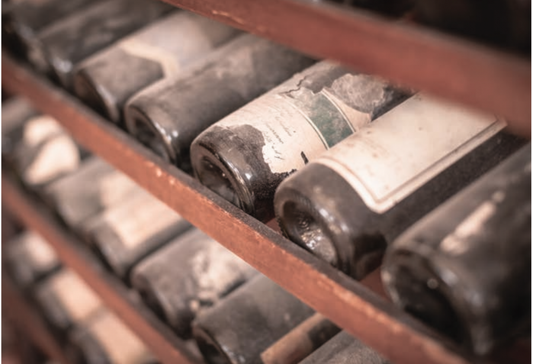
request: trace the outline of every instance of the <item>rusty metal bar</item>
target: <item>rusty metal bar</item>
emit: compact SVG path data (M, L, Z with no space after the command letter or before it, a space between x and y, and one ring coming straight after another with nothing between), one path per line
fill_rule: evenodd
M51 359L61 364L68 364L70 363L63 353L61 347L43 321L35 312L35 310L15 287L8 277L3 273L2 282L2 295L3 311L11 322L22 332Z
M174 5L286 45L316 57L333 59L360 71L381 76L391 81L489 111L507 118L512 131L529 139L531 132L531 65L528 59L401 21L393 21L365 11L357 11L336 5L306 0L224 0L163 0Z
M37 232L47 240L54 249L62 262L75 271L101 298L108 308L112 310L150 348L156 357L164 363L173 364L198 364L202 362L189 355L184 343L173 334L169 328L155 317L153 313L138 301L126 287L111 274L107 272L82 243L78 242L76 237L69 233L38 203L34 201L28 196L7 177L2 177L2 195L3 203L28 227Z
M351 279L284 238L278 233L246 214L201 185L188 175L167 163L64 92L4 56L2 74L4 87L15 93L24 95L40 110L55 117L80 143L125 173L192 223L303 301L395 363L431 363L464 364L468 362L451 344L359 283ZM8 189L3 192L4 200L14 209L18 210L18 216L50 239L63 251L61 255L84 277L91 280L94 289L109 297L109 303L122 316L136 325L135 331L145 340L151 339L155 346L157 333L134 315L111 289L89 269L67 244L67 238L32 209L31 203L6 182ZM160 352L174 349L168 343L160 342Z

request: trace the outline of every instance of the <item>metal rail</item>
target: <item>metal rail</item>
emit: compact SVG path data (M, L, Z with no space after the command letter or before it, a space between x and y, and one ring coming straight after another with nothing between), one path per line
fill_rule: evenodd
M77 141L134 179L139 184L199 228L306 303L395 363L430 363L463 364L469 361L448 342L370 290L305 251L265 225L246 214L201 185L188 175L168 164L60 89L3 56L3 86L14 93L24 95L40 110L55 117ZM3 198L18 217L40 233L58 248L60 256L80 274L98 292L107 297L108 304L133 327L142 339L150 341L153 351L161 355L168 351L168 359L180 355L154 328L148 325L120 299L102 277L98 277L70 247L67 236L33 207L32 202L4 179Z
M512 131L529 139L531 132L531 64L529 59L401 21L393 21L365 11L358 11L321 1L297 0L224 0L163 0L171 4L283 44L313 56L333 59L360 71L381 76L391 81L489 111L507 118Z

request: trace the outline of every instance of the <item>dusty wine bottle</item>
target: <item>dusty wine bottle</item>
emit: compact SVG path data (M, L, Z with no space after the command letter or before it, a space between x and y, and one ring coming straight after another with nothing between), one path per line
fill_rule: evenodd
M3 27L7 27L9 33L12 33L15 40L21 47L23 53L27 52L29 47L34 41L38 33L47 26L78 11L83 11L83 9L91 4L96 2L96 0L73 0L69 1L57 0L23 0L14 2L11 5Z
M59 179L45 187L43 191L44 197L70 228L77 229L91 217L127 198L141 189L136 183L123 173L115 169L103 160L94 156L84 161L76 171Z
M74 91L81 99L113 122L118 123L122 121L124 104L134 93L163 78L168 78L181 73L191 64L205 56L211 51L237 35L237 30L206 18L187 12L179 11L151 24L85 60L78 65L74 72Z
M82 60L170 11L173 7L160 1L146 0L107 0L100 1L53 24L42 30L35 39L28 56L32 64L42 72L52 72L55 77L65 88L70 89L72 85L72 74L74 66Z
M192 226L187 221L165 204L157 199L148 192L140 188L134 192L130 191L130 197L118 202L87 221L88 222L80 227L89 244L94 247L107 265L121 278L127 279L130 268L147 255L168 242L175 236L184 232Z
M176 238L166 246L155 252L140 263L133 270L131 276L132 285L141 295L147 304L172 327L175 332L182 338L189 338L191 334L191 323L198 313L213 305L257 273L253 268L222 246L217 242L197 229L193 229L185 234Z
M5 244L4 253L4 261L7 269L18 286L24 288L28 288L32 286L56 271L60 268L61 264L54 251L44 239L32 231L25 231L9 241Z
M481 113L421 94L417 94L344 141L283 182L278 188L275 198L275 210L282 231L293 241L358 280L377 267L387 244L424 215L523 145L523 141L502 132L506 124L495 116Z
M29 119L23 124L22 137L15 147L13 153L13 163L15 169L24 183L29 186L37 188L41 187L65 175L74 171L79 167L83 154L72 138L60 125L55 119L50 116L44 115L39 115Z
M295 364L299 363L342 330L319 313L316 313L301 323L267 349L261 355L262 364Z
M38 113L27 100L19 97L15 97L2 103L2 121L1 125L2 135L2 155L9 164L13 163L13 155L16 145L21 141L23 137L24 123L31 118L37 115Z
M190 144L197 135L209 126L253 99L274 87L314 62L310 58L272 42L249 35L242 35L213 53L205 60L184 75L160 81L134 96L128 103L125 110L126 125L129 132L168 161L185 170L190 170L189 153Z
M258 364L262 362L260 357L261 353L296 326L313 314L313 310L263 275L257 276L233 292L214 306L201 313L193 323L193 335L207 363Z
M416 21L446 31L503 47L513 49L530 55L531 49L531 1L515 0L497 0L485 2L481 2L474 0L415 0L414 17Z
M89 286L75 273L67 268L63 269L51 276L40 284L36 289L34 293L35 299L44 314L45 319L57 330L61 333L64 333L71 328L80 324L89 318L103 307L103 305L99 298Z
M390 363L373 350L345 331L342 331L302 361L301 364L359 364L387 364Z
M382 269L383 281L394 302L401 307L465 346L477 354L486 354L516 335L529 330L531 307L531 144L521 150L429 214L399 237L387 251Z
M149 350L145 345L117 316L107 309L104 309L99 312L82 326L77 327L69 336L69 344L67 350L68 358L75 364L155 364L157 362Z
M282 180L337 143L356 132L365 125L407 98L409 94L397 90L381 80L351 71L333 63L324 61L309 68L205 130L196 138L191 146L191 161L195 176L206 186L259 220L268 221L273 217L273 196L276 188Z

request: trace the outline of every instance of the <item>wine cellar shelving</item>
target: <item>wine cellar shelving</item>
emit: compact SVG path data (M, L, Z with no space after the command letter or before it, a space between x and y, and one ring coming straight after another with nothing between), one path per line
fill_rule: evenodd
M8 92L26 97L39 110L54 117L82 145L126 174L197 227L303 301L395 363L463 363L480 361L464 354L455 346L397 308L381 296L378 288L354 281L285 239L281 234L246 214L201 185L190 176L168 164L70 95L4 53L2 57L2 85ZM377 74L398 83L433 93L505 116L512 132L529 138L531 127L531 81L530 61L520 57L451 37L415 28L406 23L386 21L363 12L343 11L331 6L288 0L259 1L171 0L172 4L289 46L314 56L333 59L365 72ZM3 177L2 197L4 205L26 225L41 234L54 247L63 263L78 273L147 345L159 360L165 363L201 363L173 333L135 298L128 294L127 288L104 270L94 257L40 204L8 177ZM517 344L487 361L502 362L511 357L520 362L530 362L530 345ZM47 353L62 363L66 362L56 345L48 340L36 338ZM21 299L7 281L4 292L14 301ZM40 330L38 337L47 335Z

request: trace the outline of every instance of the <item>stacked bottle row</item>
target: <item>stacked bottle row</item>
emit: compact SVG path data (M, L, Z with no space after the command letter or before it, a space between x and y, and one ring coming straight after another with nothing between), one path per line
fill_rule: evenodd
M362 279L379 265L387 247L393 252L403 235L418 227L419 221L450 198L461 191L521 148L526 142L505 133L505 120L409 90L400 89L380 79L352 71L328 61L315 62L307 57L265 40L248 35L185 12L174 12L121 39L87 58L95 49L85 50L58 79L69 79L63 85L104 116L175 166L193 174L203 184L259 220L266 221L276 217L284 234L298 245L356 279ZM394 301L431 325L452 336L478 354L486 354L494 349L496 340L486 333L490 324L482 323L480 344L468 334L479 319L458 315L452 296L468 302L468 295L454 291L453 284L443 277L427 279L428 298L414 304L401 296L400 282L389 274L384 274ZM500 274L491 284L521 287L509 281L526 282L525 272L532 258L522 251L524 245L529 246L530 192L520 187L520 198L525 204L519 215L508 215L498 227L498 233L519 234L523 244L505 244L506 254L495 254L502 266L512 266L511 257L520 257L520 270ZM521 332L513 322L523 322L530 310L514 310L517 319L505 319L505 313L489 308L484 318L506 321L499 333L504 339L508 332ZM397 255L418 262L421 258L412 253L387 253L385 271L393 270ZM481 274L473 263L455 272L459 281ZM491 286L474 305L491 305L497 288ZM477 252L488 240L484 238L473 250L481 265L492 248ZM53 47L41 42L49 54L68 46L84 47L71 40ZM94 18L83 20L88 11L77 11L77 23L94 24ZM454 312L453 330L442 326L442 320L450 321L447 312ZM98 228L105 241L116 239L106 229ZM68 23L71 15L55 24ZM130 268L123 268L121 275L125 277ZM435 285L454 294L444 294ZM496 305L506 310L509 304Z
M208 363L275 362L281 360L274 345L292 330L306 333L305 347L282 362L299 362L331 339L332 345L340 339L333 338L341 330L330 322L316 315L312 309L259 273L208 236L191 226L182 218L139 187L126 176L96 157L87 155L76 170L55 170L56 156L50 157L45 152L59 142L53 137L32 152L35 168L46 171L49 179L37 185L26 182L24 173L20 174L21 182L42 198L68 229L94 250L111 272L119 278L184 341L193 338ZM146 363L154 360L145 347L118 319L105 308L97 295L73 272L62 266L52 248L35 233L26 232L6 245L5 264L12 277L40 307L46 320L60 339L68 341L68 355L74 362L95 363L107 362L118 363ZM20 130L3 135L3 139L11 141L14 147L4 150L4 159L13 161L11 165L15 171L22 171L19 161L13 157L14 151L28 153L29 147L23 143L26 127L45 129L39 123L53 123L64 136L74 143L52 118L28 111L25 115L38 115L18 123ZM341 341L349 355L371 356L382 362L377 354L349 335ZM15 99L4 104L4 119L14 114L13 109L30 108L23 100ZM139 348L130 352L125 346L134 344ZM288 340L289 347L292 351L293 341Z

